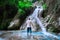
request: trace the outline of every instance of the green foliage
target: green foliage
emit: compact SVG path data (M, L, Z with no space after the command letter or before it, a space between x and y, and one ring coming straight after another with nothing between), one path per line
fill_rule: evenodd
M47 9L47 4L45 3L44 2L43 7L44 10Z
M19 15L24 15L25 13L25 11L21 9L20 9L17 11L21 14Z
M31 6L33 4L29 2L25 2L19 1L18 4L19 7L22 8L27 8Z
M19 11L20 15L24 15L25 13L24 9L29 9L27 8L31 7L32 3L27 0L23 1L25 0L21 0L19 1L18 2L18 13Z
M19 1L18 6L22 8L24 7L24 2Z

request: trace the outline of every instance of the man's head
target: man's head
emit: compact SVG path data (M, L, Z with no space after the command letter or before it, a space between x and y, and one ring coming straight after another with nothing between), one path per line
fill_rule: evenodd
M29 18L28 18L29 20L31 19Z

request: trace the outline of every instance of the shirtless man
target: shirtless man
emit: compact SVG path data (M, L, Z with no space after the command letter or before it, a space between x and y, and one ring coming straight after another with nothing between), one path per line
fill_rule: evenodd
M26 20L27 30L27 34L28 36L30 32L30 36L32 32L32 28L33 24L31 19L29 17L27 21Z

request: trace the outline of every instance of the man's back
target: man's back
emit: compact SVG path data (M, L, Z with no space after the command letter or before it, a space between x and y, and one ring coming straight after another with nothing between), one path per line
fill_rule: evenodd
M28 20L26 21L27 27L31 27L31 25L32 21L30 20Z

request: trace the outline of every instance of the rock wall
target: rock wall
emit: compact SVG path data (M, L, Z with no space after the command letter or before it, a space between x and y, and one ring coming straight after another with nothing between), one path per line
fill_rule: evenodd
M55 15L54 16L52 20L53 20L56 22L52 25L55 27L51 28L56 31L53 32L58 32L60 28L59 26L60 26L59 24L58 26L58 19L60 16L59 17L60 13L59 11L60 9L60 0L43 0L44 2L45 3L46 3L48 7L47 10L45 10L44 14L48 15L49 14ZM57 25L56 24L57 22ZM54 29L54 28L55 28L56 29ZM56 25L56 26L55 26L55 25Z

